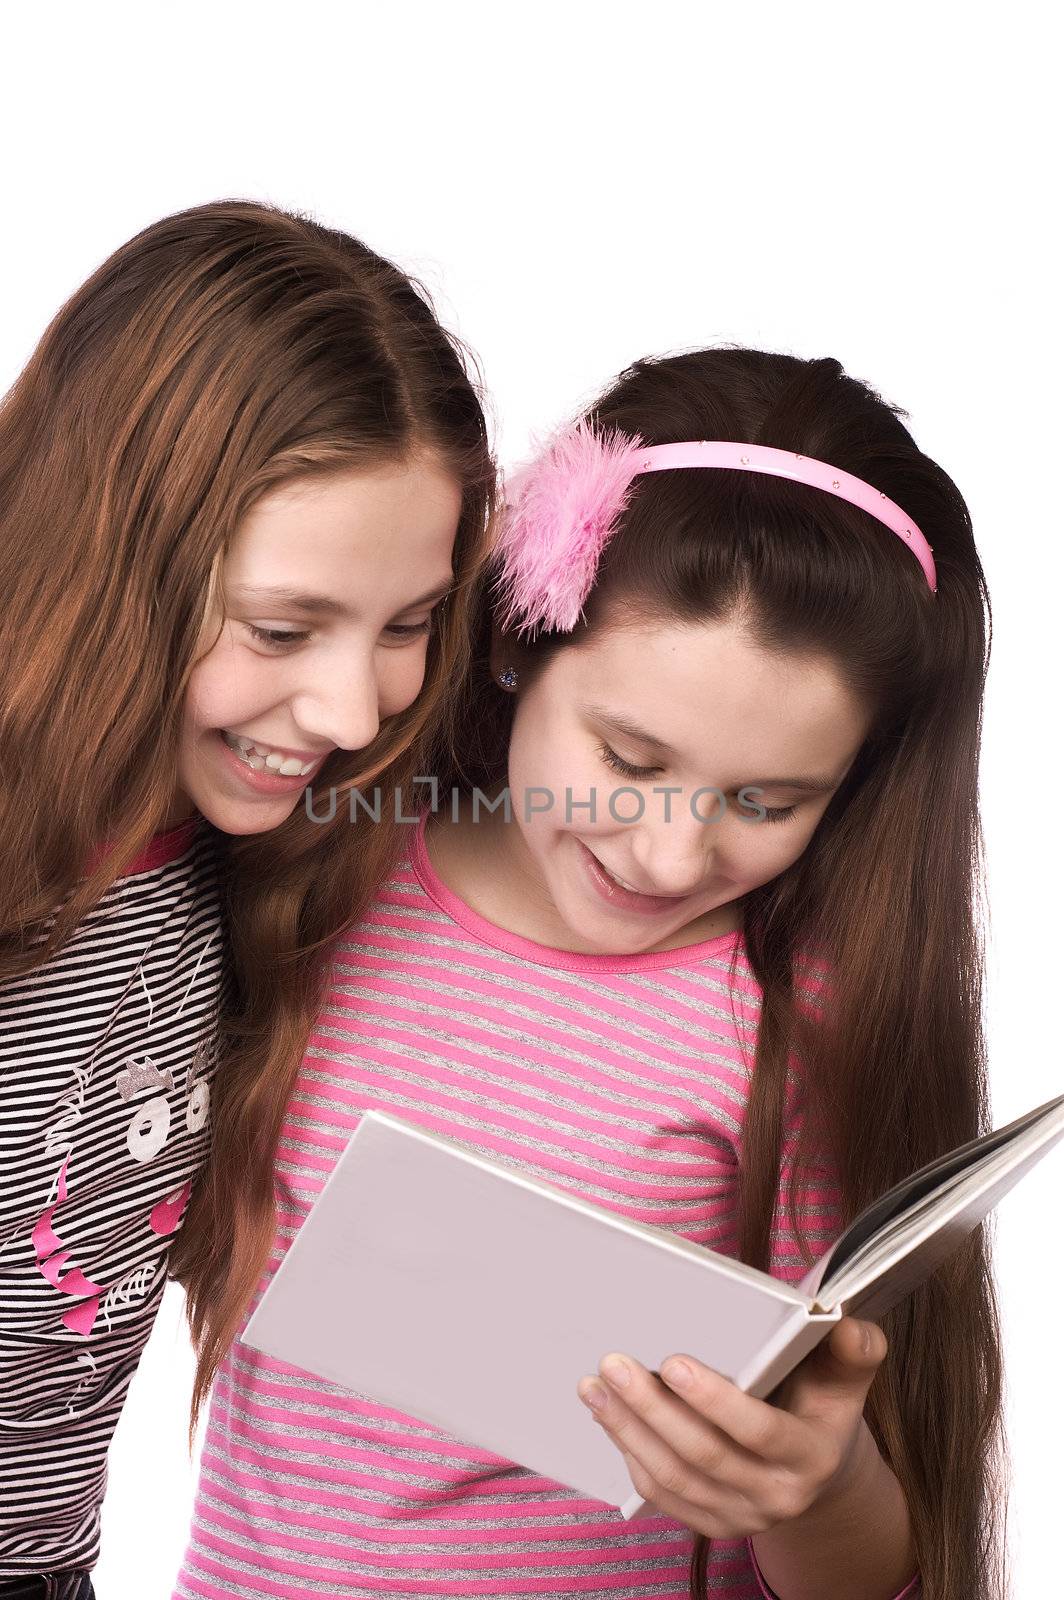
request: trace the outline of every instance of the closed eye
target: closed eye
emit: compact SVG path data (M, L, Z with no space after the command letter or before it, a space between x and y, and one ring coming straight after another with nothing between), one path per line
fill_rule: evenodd
M427 634L431 629L434 617L430 616L420 623L407 625L401 624L391 624L384 631L398 639L407 639Z
M766 816L765 820L772 822L781 822L786 820L795 814L797 807L794 805L778 808L765 807Z
M255 640L273 653L282 653L308 640L312 636L309 630L302 631L264 628L254 624L245 624ZM404 643L423 636L431 631L433 620L432 616L417 624L391 624L383 631L394 641Z
M636 766L626 761L621 757L607 744L603 743L599 749L599 754L607 765L614 771L635 781L645 781L661 773L663 769L659 767L642 767Z
M613 771L634 781L647 781L661 773L663 769L659 767L639 767L624 760L611 747L604 743L599 748L599 754L605 762ZM760 807L765 813L764 820L775 823L785 822L796 813L797 806L793 804L785 807Z
M303 642L310 637L309 631L293 631L277 629L266 629L253 624L246 624L253 637L271 650L280 651L297 643Z

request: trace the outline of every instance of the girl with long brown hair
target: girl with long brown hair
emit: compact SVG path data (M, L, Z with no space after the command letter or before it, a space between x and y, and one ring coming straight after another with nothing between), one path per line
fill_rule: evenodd
M262 204L219 201L158 221L116 251L59 311L0 411L0 741L5 777L0 793L0 1151L0 1595L89 1596L108 1443L161 1298L176 1238L197 1329L209 1302L212 1336L227 1344L272 1232L272 1164L280 1114L319 1002L325 949L372 894L397 844L397 827L321 823L302 802L308 784L407 783L466 653L465 599L484 557L494 477L482 408L459 348L410 279L355 238ZM188 1203L216 1121L212 1173Z
M298 1078L279 1141L277 1264L365 1109L387 1111L596 1202L796 1280L860 1209L917 1166L980 1133L988 1119L980 1004L978 746L987 650L987 594L968 514L955 484L916 444L897 411L837 363L727 347L637 363L511 485L496 591L485 587L475 661L455 708L453 756L396 872L336 955L330 991ZM550 1595L878 1600L991 1600L999 1584L1000 1344L984 1238L978 1233L879 1327L846 1318L768 1406L691 1360L663 1363L661 1383L619 1351L579 1384L580 1397L626 1455L635 1489L657 1509L634 1520L402 1414L234 1344L214 1391L193 1532L177 1589L180 1596Z

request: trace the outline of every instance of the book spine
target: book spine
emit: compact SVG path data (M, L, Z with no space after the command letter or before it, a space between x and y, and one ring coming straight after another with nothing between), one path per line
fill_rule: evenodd
M811 1351L819 1344L842 1315L839 1309L828 1312L815 1312L800 1306L794 1309L793 1315L785 1319L777 1333L741 1370L735 1380L737 1387L754 1398L766 1398L800 1362Z

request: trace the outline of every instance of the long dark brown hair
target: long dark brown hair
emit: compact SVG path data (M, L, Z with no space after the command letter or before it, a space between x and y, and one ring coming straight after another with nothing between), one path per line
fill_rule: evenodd
M977 1135L989 1125L982 1010L984 869L977 783L982 701L990 641L990 603L964 500L946 473L919 450L896 410L837 363L728 347L635 363L587 414L589 421L658 444L711 437L774 446L831 462L882 489L915 519L935 548L937 597L905 544L864 512L812 488L749 472L676 471L636 478L630 504L606 548L582 624L572 633L504 643L526 686L554 652L579 643L616 612L698 622L740 617L763 647L831 659L871 718L868 737L799 860L743 899L743 943L764 997L741 1157L739 1235L742 1260L767 1270L777 1210L787 1066L791 1050L801 1062L805 1097L799 1147L786 1190L788 1223L799 1237L798 1194L813 1172L833 1163L845 1221L922 1163ZM986 1237L980 1230L936 1275L882 1321L890 1349L867 1398L866 1416L881 1453L900 1481L910 1509L926 1600L991 1600L1003 1587L1004 1457L1000 1331ZM490 680L490 585L483 583L475 661L456 720L450 780L489 788L503 776L513 701ZM814 1016L802 1005L794 973L804 950L827 959L833 999ZM709 1541L699 1538L692 1556L691 1595L705 1595Z
M468 596L486 553L495 479L482 405L459 344L440 327L423 290L355 237L265 205L231 200L197 207L149 226L110 257L58 313L0 411L0 569L4 646L0 659L0 883L0 979L28 970L56 951L163 820L175 794L182 706L233 531L254 500L281 481L429 455L453 475L463 494L454 558L455 589L438 611L421 696L362 752L334 752L317 781L340 792L375 782L408 791L449 688L466 666ZM263 836L221 837L234 981L221 1026L212 1152L175 1245L171 1267L185 1282L199 1359L194 1411L243 1317L274 1235L273 1161L284 1106L318 1005L329 943L356 919L397 852L397 829L386 806L379 825L352 826L342 800L331 823L312 821L301 803L279 828Z

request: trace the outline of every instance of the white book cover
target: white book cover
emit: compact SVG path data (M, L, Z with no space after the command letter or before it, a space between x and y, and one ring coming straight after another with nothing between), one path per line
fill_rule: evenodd
M924 1169L860 1217L799 1285L790 1285L661 1229L638 1224L381 1112L365 1114L247 1326L242 1340L256 1348L635 1516L643 1507L620 1453L579 1400L576 1384L611 1350L628 1352L653 1372L670 1353L688 1352L757 1397L766 1397L847 1311L875 1316L915 1287L1064 1132L1064 1097Z

